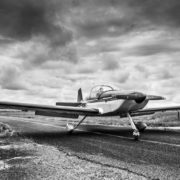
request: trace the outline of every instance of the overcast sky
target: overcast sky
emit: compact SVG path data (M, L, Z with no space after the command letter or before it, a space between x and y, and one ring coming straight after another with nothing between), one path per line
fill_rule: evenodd
M170 101L180 104L180 1L176 0L37 0L0 0L0 92L1 100L50 104L62 100L71 101L76 100L77 90L81 86L86 95L91 86L98 84L114 84L123 90L134 90L152 94L163 95Z

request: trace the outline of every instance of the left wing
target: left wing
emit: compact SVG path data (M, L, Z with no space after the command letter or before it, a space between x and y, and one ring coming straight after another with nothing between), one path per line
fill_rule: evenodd
M153 113L158 112L173 111L179 111L180 110L180 106L171 106L167 107L164 107L150 108L140 110L131 112L130 114L133 116L139 116L144 115L155 114Z
M89 108L82 107L64 106L45 105L36 104L22 103L12 102L0 101L0 108L7 109L14 109L26 111L35 111L38 115L42 115L47 116L52 114L56 117L70 117L72 114L72 118L73 116L76 118L80 115L96 115L100 114L100 113L99 109Z

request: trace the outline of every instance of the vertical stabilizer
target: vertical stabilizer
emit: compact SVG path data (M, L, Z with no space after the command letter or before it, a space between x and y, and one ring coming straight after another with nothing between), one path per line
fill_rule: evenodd
M82 93L82 89L80 88L78 91L77 102L81 102L83 99Z

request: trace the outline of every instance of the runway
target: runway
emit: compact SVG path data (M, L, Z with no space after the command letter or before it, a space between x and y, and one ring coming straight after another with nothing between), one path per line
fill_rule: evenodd
M115 168L122 169L148 179L153 179L157 178L162 179L180 179L180 133L174 132L150 129L141 134L140 141L134 141L132 137L132 130L128 127L111 127L103 125L83 125L71 135L67 134L65 127L65 121L51 119L49 118L34 119L29 118L7 117L1 116L0 121L10 125L23 136L29 137L39 144L48 144L57 147L61 151L65 151L68 155L75 156L81 159L105 166L109 166Z

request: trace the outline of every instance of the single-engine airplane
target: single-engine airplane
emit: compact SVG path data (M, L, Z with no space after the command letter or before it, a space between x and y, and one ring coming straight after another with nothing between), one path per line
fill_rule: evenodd
M149 95L139 92L128 92L130 93L120 91L110 86L106 85L99 85L95 86L91 89L89 97L84 100L83 99L81 87L78 92L77 102L57 102L56 105L44 105L23 103L9 102L0 101L0 108L13 109L17 109L25 111L35 111L35 115L51 116L58 117L77 118L82 115L83 117L76 125L68 124L67 122L67 128L69 133L71 133L85 120L87 116L95 117L96 116L113 116L128 117L133 131L133 136L135 140L138 140L141 131L142 131L148 126L142 122L135 124L132 118L134 116L149 115L154 113L158 111L171 111L175 110L176 111L180 110L180 106L151 108L144 109L148 102L152 100L164 100L165 98L161 96Z

